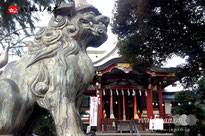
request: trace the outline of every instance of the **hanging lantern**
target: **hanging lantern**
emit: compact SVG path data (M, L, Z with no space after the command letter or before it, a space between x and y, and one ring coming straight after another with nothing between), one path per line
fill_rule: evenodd
M122 90L122 95L124 95L124 90L122 88L121 92Z
M116 89L116 93L118 97L119 94L118 89Z
M140 89L139 92L139 96L143 95L142 94Z
M128 96L130 96L130 92L128 88L127 93L128 91Z
M135 93L136 95L134 88L133 90L133 94L131 95L135 96Z
M105 96L106 95L105 90L104 88L103 90L103 95Z
M110 93L111 97L113 94L112 93L112 89L110 89Z

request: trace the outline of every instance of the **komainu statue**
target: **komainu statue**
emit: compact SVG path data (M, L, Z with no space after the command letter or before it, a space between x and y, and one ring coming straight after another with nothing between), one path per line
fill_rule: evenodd
M44 110L48 111L52 117L55 123L57 135L60 136L81 136L85 135L81 129L80 117L79 114L78 109L80 101L80 97L87 88L94 75L94 71L93 64L86 52L86 47L98 47L107 40L107 27L109 23L109 18L102 15L96 8L81 0L77 0L65 5L57 8L47 27L43 27L37 32L33 41L26 42L29 51L18 61L12 62L7 65L0 76L0 135L4 135L7 134L15 136L28 136L35 120ZM7 52L5 56L3 53L0 65L1 67L6 64Z

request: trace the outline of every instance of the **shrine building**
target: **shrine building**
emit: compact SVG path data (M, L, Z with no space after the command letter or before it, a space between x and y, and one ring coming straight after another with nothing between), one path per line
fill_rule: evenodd
M95 76L88 89L84 94L85 102L82 107L86 112L88 114L82 115L82 119L83 125L89 126L90 120L90 97L98 97L97 116L97 125L96 127L97 131L110 131L112 130L123 131L116 127L116 123L122 123L129 124L134 121L137 123L139 131L145 131L148 127L145 121L140 122L139 119L146 119L161 118L167 120L167 126L171 125L172 121L171 108L175 92L171 91L167 91L166 87L173 84L177 79L175 74L177 70L176 68L165 68L155 67L147 68L146 73L142 74L134 72L132 69L130 64L121 59L117 52L118 50L116 46L111 52L107 54L99 60L94 63L95 69Z

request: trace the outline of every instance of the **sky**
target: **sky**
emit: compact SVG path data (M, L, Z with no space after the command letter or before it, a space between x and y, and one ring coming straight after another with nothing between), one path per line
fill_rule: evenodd
M103 15L108 16L110 19L111 20L113 15L112 12L112 11L114 7L115 0L87 0L87 2L97 8L102 14ZM117 36L112 33L111 31L111 27L109 24L108 29L108 38L106 42L102 45L96 49L97 48L93 48L89 47L88 50L104 50L108 52L112 50L115 46L117 42ZM42 12L39 12L41 13L37 16L37 13L36 16L40 19L40 21L35 23L35 26L47 26L49 21L53 14L49 13L46 11ZM174 67L182 63L185 63L185 60L178 57L174 57L174 58L168 61L168 63L166 63L165 62L164 67ZM97 55L94 55L90 57L94 60L96 60L100 58L100 55L98 58L94 58L92 57ZM16 58L12 58L12 60L15 59L19 59L17 56ZM26 42L29 39L25 39ZM103 56L102 54L101 56Z
M104 15L110 17L110 20L112 17L112 11L114 7L115 0L87 0L87 2L93 5ZM112 33L111 31L111 27L109 25L108 30L108 39L103 45L98 48L100 50L104 50L106 49L111 51L111 50L115 45L117 41L117 36ZM168 62L163 64L165 65L162 67L176 67L176 66L181 64L186 63L185 59L179 58L181 57L174 56L173 58L167 61ZM184 89L182 85L178 82L176 82L176 86L173 86L171 85L166 88L167 91L180 91Z
M115 0L87 0L87 2L93 5L104 15L110 17L111 20L112 17L113 16L112 11L114 7ZM111 28L109 24L108 31L108 39L103 45L98 48L98 50L109 50L111 51L116 44L117 40L117 36L115 35L111 32ZM174 57L166 63L165 62L163 67L176 67L176 66L186 62L185 60L179 57L174 56L176 57ZM96 49L90 48L88 49L92 49L94 50Z
M87 2L93 5L104 15L110 17L110 20L113 16L112 11L114 7L115 0L87 0ZM111 28L109 24L108 31L108 39L103 45L98 48L100 50L105 50L105 49L109 50L113 49L113 48L116 44L117 40L117 36L115 35L111 32ZM186 63L185 59L183 59L179 57L174 56L172 59L168 60L168 61L166 64L165 62L163 67L177 67L175 66L179 65L183 63ZM90 48L88 49L92 49L94 48Z
M108 16L110 19L111 22L112 15L112 11L114 7L115 0L87 0L87 2L97 8L102 14L103 15ZM99 46L97 50L112 50L110 49L114 48L115 44L117 40L117 36L112 33L111 31L111 27L109 24L108 29L108 38L106 42L102 45L100 47ZM39 21L41 22L36 22L36 26L37 25L41 24L43 26L47 26L47 25L49 21L52 16L53 15L46 12L42 12L39 17L40 19L43 18L43 19ZM96 48L89 47L88 50L96 50Z
M114 7L115 0L87 0L87 2L97 8L102 14L103 15L107 16L111 19L113 15L112 16L112 11ZM108 52L112 50L115 46L117 42L117 36L112 33L111 31L111 27L109 24L108 29L108 38L106 42L102 45L96 49L97 48L88 48L88 50L104 50ZM49 13L46 11L39 13L38 17L40 20L40 21L35 23L35 26L47 26L49 21L53 14ZM174 57L166 63L165 62L164 67L174 67L178 65L187 62L183 59L178 57ZM10 61L13 60L19 59L20 58L16 57L11 58L10 56ZM182 88L178 85L176 88L176 90L182 90ZM90 57L92 58L90 59L95 60L98 58L93 58L97 55L94 55ZM171 90L174 88L171 88L167 90ZM98 60L100 58L99 56Z
M113 10L115 0L87 0L87 2L97 8L103 15L108 16L111 20L112 14L112 8ZM98 50L112 50L114 47L117 40L117 36L112 33L110 25L108 27L108 38L106 42L101 46L99 48L96 49ZM34 17L35 15L38 19L39 17L39 21L35 21L35 26L47 26L49 22L50 18L54 15L51 13L49 13L45 10L44 12L40 12L34 13ZM17 60L20 58L17 56L10 56L9 62L10 61ZM29 37L24 40L25 41L33 40L33 37ZM97 48L93 48L89 47L88 50L97 50L95 49ZM0 52L1 54L2 50L0 47ZM38 30L39 29L34 30L37 32ZM17 25L18 27L18 24Z
M104 51L108 51L104 54L100 54L102 55L97 54L89 54L90 57L93 61L94 62L102 57L114 48L117 42L117 36L112 33L111 31L111 27L109 24L107 35L108 33L108 38L106 42L101 45L101 46L97 48L90 47L89 46L87 50L90 50L94 52L95 53L95 51L99 50ZM111 22L112 15L112 11L114 7L115 0L87 0L88 4L90 4L97 8L102 14L103 15L109 17ZM36 17L40 19L39 21L35 23L35 26L47 26L51 17L54 15L45 11L43 12L40 12L40 14L35 14ZM23 41L33 40L28 38ZM37 28L36 32L38 30ZM15 59L17 59L16 57ZM96 57L97 56L99 57Z

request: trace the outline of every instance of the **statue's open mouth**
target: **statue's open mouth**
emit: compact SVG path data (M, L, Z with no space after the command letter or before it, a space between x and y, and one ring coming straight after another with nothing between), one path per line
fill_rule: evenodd
M91 30L92 36L93 34L93 38L88 44L88 46L97 47L99 46L106 41L108 36L107 35L107 28L102 26L98 26L100 25L96 26Z
M103 40L104 38L107 39L107 28L106 27L97 25L97 26L94 27L93 32L93 33L96 37L97 38L99 39L97 40L105 41Z
M106 27L96 26L94 29L94 31L100 34L106 34L107 32L107 31Z

